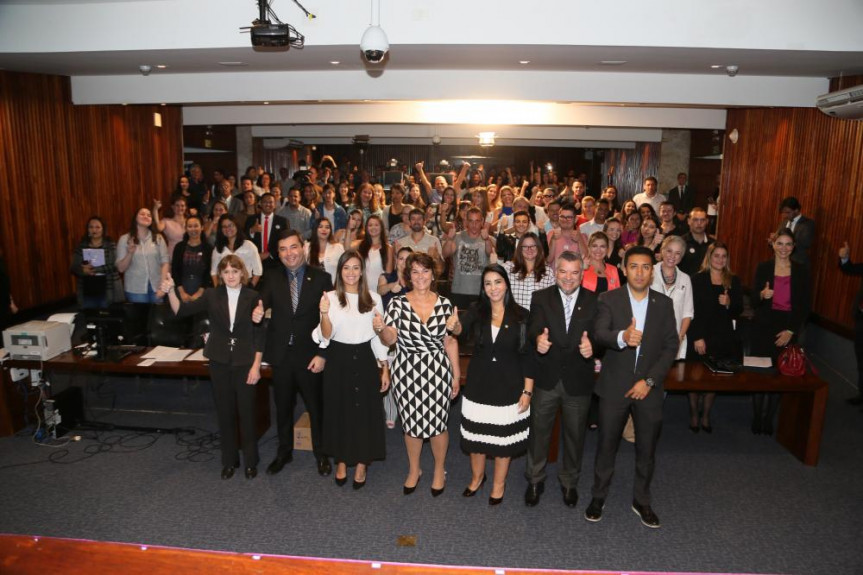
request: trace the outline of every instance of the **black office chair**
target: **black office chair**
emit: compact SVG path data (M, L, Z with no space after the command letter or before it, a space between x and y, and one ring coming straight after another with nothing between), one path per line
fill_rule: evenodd
M192 318L177 318L168 304L152 304L150 311L148 321L149 346L157 346L182 347L186 345L191 331L192 323Z

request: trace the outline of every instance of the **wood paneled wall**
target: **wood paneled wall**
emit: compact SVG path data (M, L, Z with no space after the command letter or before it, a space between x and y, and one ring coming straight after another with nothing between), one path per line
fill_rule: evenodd
M750 285L758 262L768 259L773 255L766 242L767 235L776 229L780 220L778 205L785 196L796 196L801 203L803 213L816 220L816 239L811 252L813 263L813 312L830 323L852 328L851 306L860 279L843 277L837 266L837 250L845 240L850 242L853 260L863 260L863 122L835 119L812 108L778 109L733 109L728 111L726 133L736 128L739 133L738 144L733 144L726 139L722 169L719 237L729 244L733 268L746 285Z
M0 206L0 242L11 278L12 292L19 307L27 308L59 301L74 294L75 284L69 269L71 251L83 234L89 216L98 214L105 220L108 234L116 240L127 229L136 210L142 206L151 206L154 197L168 198L182 167L181 108L166 106L72 106L69 81L66 77L17 73L0 71L0 186L4 192ZM162 115L162 128L153 126L156 111Z
M658 177L659 170L661 143L636 143L636 147L632 149L614 149L606 151L602 169L604 173L603 185L613 184L618 189L618 197L621 204L642 191L644 178L651 176Z

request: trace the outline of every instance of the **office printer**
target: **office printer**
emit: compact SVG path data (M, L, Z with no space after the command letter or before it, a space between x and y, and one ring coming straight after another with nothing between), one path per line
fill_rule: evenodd
M71 349L71 341L69 325L55 321L31 321L3 330L3 343L4 347L13 359L45 361Z

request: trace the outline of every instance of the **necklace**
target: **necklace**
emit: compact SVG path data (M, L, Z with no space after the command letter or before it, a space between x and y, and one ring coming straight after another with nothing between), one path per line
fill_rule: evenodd
M676 283L677 275L677 269L676 266L670 279L669 278L662 269L662 274L663 280L666 285L673 285Z

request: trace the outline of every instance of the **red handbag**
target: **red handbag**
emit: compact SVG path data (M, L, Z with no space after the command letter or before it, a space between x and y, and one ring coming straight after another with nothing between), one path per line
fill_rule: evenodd
M796 344L792 344L785 347L779 356L777 362L779 371L782 375L794 377L799 377L805 375L807 363L814 373L816 371L806 356L802 347Z

